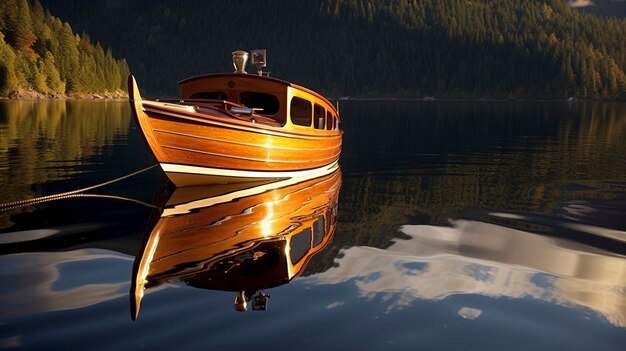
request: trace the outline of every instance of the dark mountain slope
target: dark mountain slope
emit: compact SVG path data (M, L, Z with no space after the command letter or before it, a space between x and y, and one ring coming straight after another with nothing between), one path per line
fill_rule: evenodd
M580 12L567 6L565 0L492 1L450 0L383 1L379 0L324 0L300 2L271 0L261 1L205 1L191 0L175 3L163 0L139 1L98 0L86 2L71 0L46 1L50 9L61 14L74 25L126 57L140 84L152 94L177 94L176 81L189 76L210 72L230 70L230 52L236 49L268 48L269 70L275 75L333 95L398 96L419 97L432 94L439 97L564 98L571 96L599 99L626 99L626 51L623 39L626 35L626 20L608 19Z

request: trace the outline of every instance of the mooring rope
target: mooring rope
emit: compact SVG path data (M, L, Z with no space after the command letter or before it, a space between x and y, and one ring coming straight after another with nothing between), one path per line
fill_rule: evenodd
M81 193L120 181L147 171L157 166L158 165L153 165L138 171L101 183L91 186L58 194L50 195L31 199L23 200L0 204L0 211L3 211L50 201L63 199L73 197L104 197L121 199L138 203L152 207L154 206L140 201L131 199L114 196L90 194L79 194Z

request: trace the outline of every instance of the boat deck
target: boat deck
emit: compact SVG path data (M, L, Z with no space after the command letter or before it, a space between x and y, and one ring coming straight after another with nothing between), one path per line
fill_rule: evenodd
M284 123L271 117L254 113L250 115L231 113L226 112L228 107L241 107L238 105L226 100L195 99L187 100L189 99L181 100L177 99L165 100L158 100L156 101L167 103L163 106L183 109L188 112L192 112L196 114L214 117L228 117L243 121L275 127L282 127Z

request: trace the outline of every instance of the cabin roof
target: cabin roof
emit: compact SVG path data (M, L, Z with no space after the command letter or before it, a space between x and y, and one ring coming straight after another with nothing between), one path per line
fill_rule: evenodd
M190 77L182 80L178 82L178 85L182 85L192 81L197 80L208 78L221 77L231 77L239 79L246 78L244 79L259 80L279 84L295 88L306 92L315 96L320 99L324 100L326 102L331 106L335 106L323 96L318 93L314 91L299 85L290 82L285 80L265 76L261 76L254 74L228 73L218 73L216 74L207 74Z
M291 86L291 82L279 79L273 77L261 76L254 74L229 73L228 73L217 73L213 74L207 74L190 77L182 80L177 83L180 85L187 83L191 81L208 78L227 77L239 78L254 79L264 81L272 82L289 86Z

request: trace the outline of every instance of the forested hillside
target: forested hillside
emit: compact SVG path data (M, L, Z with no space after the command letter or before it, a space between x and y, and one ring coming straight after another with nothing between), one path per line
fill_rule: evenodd
M30 2L26 0L2 0L0 7L0 96L31 96L36 93L52 96L60 96L65 94L96 93L106 93L119 95L119 92L126 89L126 78L130 72L126 60L114 58L110 48L105 51L98 42L94 45L87 34L78 35L74 33L69 23L62 21L44 9L39 1Z
M478 0L319 0L315 1L257 0L206 1L192 0L173 2L168 0L130 1L98 0L85 2L76 0L47 0L46 6L118 53L127 59L141 86L151 94L177 94L177 80L197 74L230 71L230 52L236 49L268 48L269 69L274 76L290 80L334 96L456 97L461 98L546 98L563 99L571 96L588 99L626 99L626 20L600 17L572 9L565 0L486 1Z

